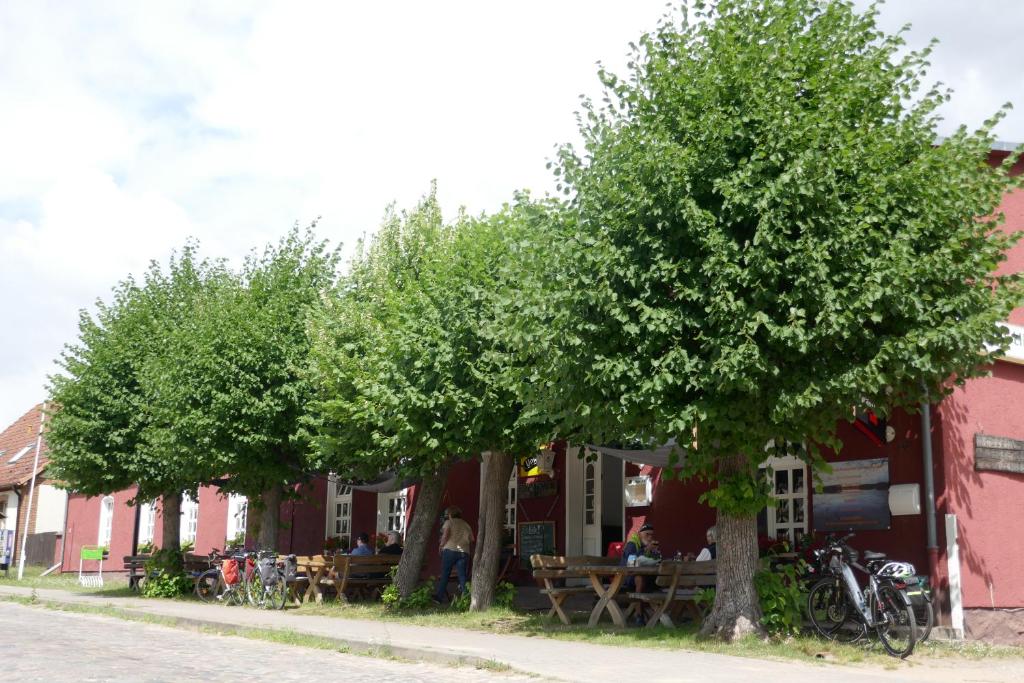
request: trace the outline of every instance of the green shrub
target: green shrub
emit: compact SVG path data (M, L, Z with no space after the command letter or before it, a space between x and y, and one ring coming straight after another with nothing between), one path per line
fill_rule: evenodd
M789 563L763 568L756 573L754 579L762 612L762 625L770 634L781 635L795 634L799 632L803 622L803 614L806 596L801 587L800 574L805 563L801 560L795 564Z
M190 593L193 588L193 582L191 578L182 574L174 575L165 574L149 577L144 583L142 594L146 597L169 598L175 598Z
M516 589L514 585L506 581L498 584L495 589L495 594L493 606L499 608L511 610L515 606ZM471 603L471 583L467 583L466 590L455 598L452 602L450 608L459 611L468 611Z
M400 597L397 586L394 582L398 567L391 567L390 574L392 581L382 592L381 597L383 605L388 609L409 610L424 610L433 606L434 586L437 580L433 576L425 583L416 588L409 596L404 599Z
M145 597L158 597L171 598L186 594L192 590L193 583L190 577L184 575L182 569L182 553L173 549L158 549L145 563L145 580L142 592Z
M802 560L795 564L782 564L773 568L763 567L754 576L755 587L757 591L762 615L761 624L770 635L788 635L798 633L801 629L806 596L802 589L799 577L804 564ZM706 588L698 591L694 601L702 610L709 610L713 605L716 592L714 588Z

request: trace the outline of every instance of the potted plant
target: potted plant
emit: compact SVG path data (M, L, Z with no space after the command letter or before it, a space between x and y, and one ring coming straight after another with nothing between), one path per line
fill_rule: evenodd
M153 552L155 547L153 541L148 541L138 544L137 549L137 555L149 555Z

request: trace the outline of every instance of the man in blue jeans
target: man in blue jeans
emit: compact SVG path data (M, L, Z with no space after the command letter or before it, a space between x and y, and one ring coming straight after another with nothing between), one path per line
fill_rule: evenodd
M446 510L447 519L442 527L439 548L442 560L442 569L435 595L435 602L442 603L447 599L447 585L451 570L454 566L458 577L460 595L465 591L467 579L467 567L470 548L475 539L471 527L462 518L461 509L456 506L451 506Z

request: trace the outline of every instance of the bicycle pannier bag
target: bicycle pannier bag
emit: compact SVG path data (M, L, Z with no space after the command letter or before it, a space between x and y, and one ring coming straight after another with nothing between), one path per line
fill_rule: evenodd
M224 567L223 569L225 582L229 585L233 585L239 582L240 575L237 561L230 559L224 561Z

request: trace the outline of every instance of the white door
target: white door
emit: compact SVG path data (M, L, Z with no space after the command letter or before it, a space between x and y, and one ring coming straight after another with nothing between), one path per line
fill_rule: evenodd
M604 554L601 547L602 535L601 523L602 519L601 510L601 455L594 453L588 452L583 464L582 490L583 496L582 552L586 555L600 556Z

